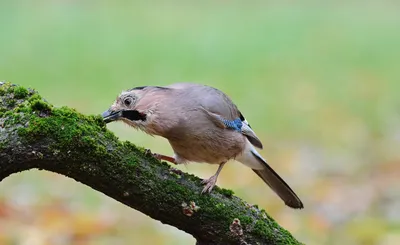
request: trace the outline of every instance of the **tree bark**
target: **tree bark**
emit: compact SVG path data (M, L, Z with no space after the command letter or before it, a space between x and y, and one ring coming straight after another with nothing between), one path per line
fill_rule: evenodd
M192 235L197 239L197 244L301 244L289 232L282 228L263 210L249 204L233 195L232 191L216 187L211 194L201 194L202 186L198 177L180 171L147 155L144 150L128 142L120 142L114 134L107 130L100 116L85 116L67 107L56 108L43 99L36 91L0 81L0 181L14 173L35 168L55 172L74 179L95 189L122 203L166 224L171 225Z

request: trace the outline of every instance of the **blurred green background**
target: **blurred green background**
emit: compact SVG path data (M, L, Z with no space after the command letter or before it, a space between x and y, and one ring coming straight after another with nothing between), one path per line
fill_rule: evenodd
M104 111L122 90L141 85L164 85L184 81L208 84L223 90L234 100L266 146L261 153L298 193L305 203L305 210L297 211L287 208L250 169L233 162L225 167L218 180L219 185L234 190L238 196L265 209L284 227L306 244L400 244L400 98L400 1L167 1L97 1L53 0L22 1L2 0L0 4L0 79L36 89L55 106L69 105L86 114L98 114ZM33 170L9 177L0 184L0 244L194 244L194 239L183 232L154 220L70 179L48 172ZM171 154L171 150L165 139L151 137L115 122L108 127L121 138L160 153ZM204 177L210 177L217 167L203 164L192 164L180 169Z

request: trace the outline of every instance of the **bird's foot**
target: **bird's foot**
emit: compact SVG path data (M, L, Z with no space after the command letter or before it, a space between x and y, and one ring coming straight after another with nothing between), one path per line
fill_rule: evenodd
M160 157L159 159L158 154L154 153L152 153L150 149L145 149L144 154L147 156L151 156L159 160L160 160Z
M168 161L172 163L177 164L174 158L172 157L167 156L160 154L156 153L152 153L150 149L146 149L145 151L145 155L149 156L150 155L159 160L161 160Z
M153 154L150 149L145 149L144 154L147 156L153 155Z
M202 180L202 182L201 183L205 185L205 186L202 191L202 194L206 193L210 193L216 184L217 180L217 177L219 176L214 175L210 177L210 178Z

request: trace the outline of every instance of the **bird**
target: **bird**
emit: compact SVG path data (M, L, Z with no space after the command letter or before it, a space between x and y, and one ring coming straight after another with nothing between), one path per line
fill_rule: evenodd
M150 135L164 137L169 141L174 153L173 157L155 153L151 154L159 160L168 161L175 164L185 164L191 162L206 163L219 165L216 173L209 178L202 181L203 187L202 194L211 192L224 165L230 160L235 160L245 165L253 170L283 201L288 206L295 209L300 209L304 208L302 201L291 188L271 167L255 148L262 149L263 145L248 122L238 108L228 96L220 90L210 86L193 83L176 83L166 86L141 86L122 91L110 107L102 114L103 122L108 123L115 121L121 121L136 129L141 130Z

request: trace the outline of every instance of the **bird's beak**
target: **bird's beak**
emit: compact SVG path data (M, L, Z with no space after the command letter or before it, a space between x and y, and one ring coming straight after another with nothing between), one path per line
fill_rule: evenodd
M118 120L121 116L122 118L122 113L121 109L120 111L114 111L110 109L108 109L108 110L102 113L103 120L106 124L107 123Z

